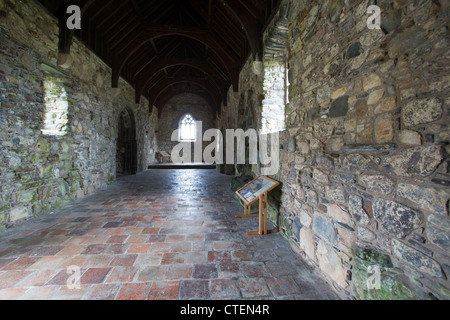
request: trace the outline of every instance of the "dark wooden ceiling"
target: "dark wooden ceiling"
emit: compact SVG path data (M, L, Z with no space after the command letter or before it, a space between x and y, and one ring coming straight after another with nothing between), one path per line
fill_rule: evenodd
M281 0L81 0L67 1L55 0L39 0L38 2L60 21L60 37L59 49L61 53L70 53L70 45L74 36L80 40L112 68L112 87L117 89L120 75L136 89L136 103L143 96L150 100L150 104L162 109L171 97L183 92L194 92L204 97L218 111L221 102L226 103L226 95L231 85L237 92L240 71L251 54L256 61L261 61L263 53L263 33L279 7ZM82 30L68 31L64 23L70 15L66 12L68 5L78 5L82 11Z

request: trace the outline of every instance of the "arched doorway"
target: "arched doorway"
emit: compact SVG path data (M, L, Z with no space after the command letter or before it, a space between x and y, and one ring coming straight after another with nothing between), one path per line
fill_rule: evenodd
M118 133L117 148L116 167L116 171L118 175L128 175L137 173L137 151L136 128L134 115L132 111L128 109L126 109L121 112L119 119Z

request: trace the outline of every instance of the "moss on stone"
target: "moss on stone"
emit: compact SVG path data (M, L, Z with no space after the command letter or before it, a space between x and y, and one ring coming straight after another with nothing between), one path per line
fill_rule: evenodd
M279 230L282 236L289 241L293 240L292 239L292 233L291 224L289 220L285 216L281 215L279 219L280 229L281 230Z
M267 207L268 219L269 222L275 225L278 225L278 210L274 207L274 203L273 202L269 200L269 203Z
M8 218L8 214L6 212L1 214L0 215L0 223L2 223L7 222ZM10 209L10 205L8 204L9 205L5 205L1 207L0 206L0 211L6 210L4 211L8 210Z
M381 275L381 285L379 289L375 289L369 290L367 288L363 290L365 300L407 300L415 298L415 294L408 288L406 286L397 276L383 273Z
M41 176L41 178L47 179L45 178L51 178L53 176L53 172L54 166L53 164L49 164L51 165L46 165L42 167Z
M389 256L376 251L372 249L356 249L355 253L353 273L353 288L357 299L362 300L406 300L418 298L417 297L416 293L407 285L405 280L398 274L391 271L393 267L391 260ZM374 276L374 273L369 271L369 267L378 266L380 271L379 279L380 281L379 288L369 289L368 280Z
M285 111L286 115L288 115L292 112L291 105L292 104L288 103L285 105Z
M19 191L23 191L31 189L33 189L41 187L44 183L43 181L39 181L37 182L29 183L22 186L17 190Z
M44 154L48 154L50 151L50 145L48 141L46 140L41 139L38 144L39 152Z
M60 199L60 200L56 202L51 205L51 210L48 211L55 210L69 205L74 201L71 199L67 198L65 199Z
M375 265L379 265L380 267L387 268L392 268L393 266L390 257L371 249L357 249L355 252L356 257L358 257L362 262L365 266Z
M40 217L47 214L51 211L51 206L48 204L42 201L39 201L32 206L32 213L34 217Z

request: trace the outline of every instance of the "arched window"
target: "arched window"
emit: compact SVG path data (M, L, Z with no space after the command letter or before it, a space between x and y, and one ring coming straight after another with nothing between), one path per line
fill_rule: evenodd
M195 141L196 139L196 124L194 119L189 113L182 118L179 128L180 136L180 141Z

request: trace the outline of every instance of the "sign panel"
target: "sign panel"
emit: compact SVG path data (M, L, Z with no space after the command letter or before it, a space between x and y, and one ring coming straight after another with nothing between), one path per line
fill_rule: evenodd
M278 186L279 182L263 176L259 176L259 177L255 179L236 192L239 197L247 204L252 204L250 203L256 202L261 195L272 190Z

